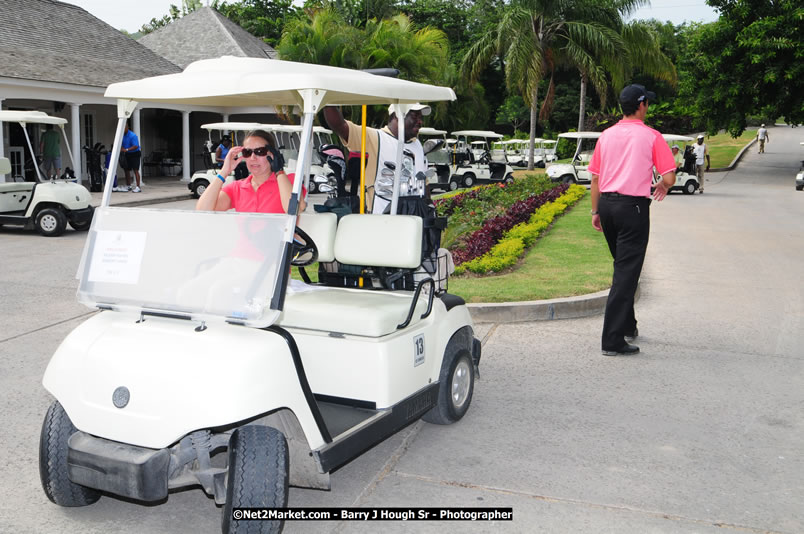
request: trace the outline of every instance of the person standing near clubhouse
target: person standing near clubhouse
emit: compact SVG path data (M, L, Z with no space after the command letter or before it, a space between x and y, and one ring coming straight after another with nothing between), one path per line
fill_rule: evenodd
M141 158L141 148L139 144L138 136L130 129L127 121L122 142L121 157L120 161L125 172L126 188L125 190L129 190L134 193L141 193L141 179L139 170ZM135 187L131 189L131 171L134 172L136 183Z
M699 188L701 195L704 191L705 172L708 172L710 167L710 158L708 148L704 141L704 135L699 135L697 138L697 142L693 147L693 152L696 158L696 173L699 183Z
M620 103L624 116L622 120L602 133L588 167L591 177L592 224L595 229L603 232L614 261L614 273L605 311L602 339L602 353L608 356L635 354L640 351L637 346L628 343L638 336L634 307L634 299L648 243L650 226L651 185L654 166L663 178L655 185L654 198L660 202L675 183L676 163L670 149L660 133L643 123L650 101L655 100L656 94L646 90L644 86L634 84L624 88L620 94Z
M46 124L46 131L42 134L40 144L40 152L42 155L42 167L49 177L54 176L50 174L52 168L55 170L55 176L58 177L61 173L61 164L60 139L57 131L54 130L52 124Z
M769 136L766 128L764 122L760 127L757 132L757 137L759 146L758 153L764 153L764 146L766 142L769 142Z

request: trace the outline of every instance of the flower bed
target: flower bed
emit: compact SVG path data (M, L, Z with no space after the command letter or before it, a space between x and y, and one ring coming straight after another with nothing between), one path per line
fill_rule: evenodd
M497 272L514 265L526 248L530 247L544 230L549 227L555 217L563 212L586 194L586 188L575 185L569 186L565 184L514 202L504 214L492 217L485 221L481 228L473 232L466 238L460 240L460 245L451 248L456 268L455 274L461 274L467 271L477 273Z

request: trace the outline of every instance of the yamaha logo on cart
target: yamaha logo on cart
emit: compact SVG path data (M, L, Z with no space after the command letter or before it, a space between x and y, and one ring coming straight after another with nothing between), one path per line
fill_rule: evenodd
M414 367L422 364L425 360L424 334L419 335L414 337Z
M128 403L130 399L130 392L126 387L122 386L115 389L112 398L114 406L118 408L124 408Z

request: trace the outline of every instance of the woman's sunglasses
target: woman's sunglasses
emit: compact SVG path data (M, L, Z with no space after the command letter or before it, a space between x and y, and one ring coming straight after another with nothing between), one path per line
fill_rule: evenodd
M244 158L249 158L253 154L259 157L265 157L269 152L269 148L267 145L255 149L243 148L240 155Z

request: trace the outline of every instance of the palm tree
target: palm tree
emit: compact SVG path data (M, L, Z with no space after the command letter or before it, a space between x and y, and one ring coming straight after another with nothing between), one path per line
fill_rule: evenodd
M478 40L467 52L462 61L462 70L471 80L475 80L496 54L503 59L506 83L510 91L518 91L531 106L529 171L533 169L535 136L539 97L539 85L548 73L551 77L542 111L549 111L555 88L553 77L556 67L563 62L583 66L597 78L602 68L593 58L600 57L613 57L623 49L623 42L618 33L600 23L590 21L589 15L599 3L595 0L513 0L504 13L498 25Z

